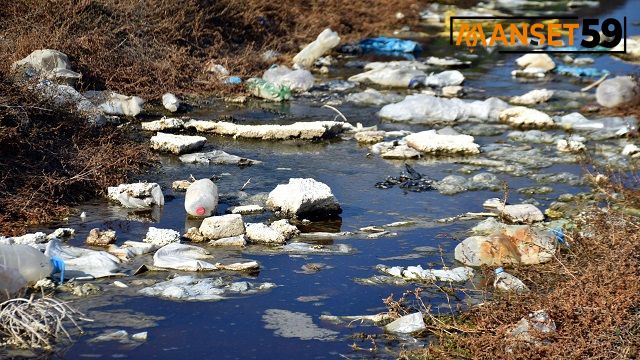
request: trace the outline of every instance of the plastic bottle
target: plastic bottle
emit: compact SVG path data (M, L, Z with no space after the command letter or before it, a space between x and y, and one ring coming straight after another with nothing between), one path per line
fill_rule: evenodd
M185 199L185 209L189 215L199 217L206 217L210 216L215 212L218 202L218 192L217 187L210 179L201 179L192 183L187 189Z
M524 293L529 291L529 289L521 280L514 276L504 271L505 270L501 267L495 269L496 276L494 282L494 287L499 290L504 291L512 291L518 293Z
M18 244L8 244L6 245L0 245L0 291L6 291L13 293L23 287L36 282L49 276L55 268L51 260L37 249L28 245Z
M339 44L340 38L337 33L328 28L322 31L314 41L309 44L293 58L293 63L301 66L305 68L310 68L314 63L316 59L317 59Z
M280 86L272 83L263 79L256 78L252 78L247 80L246 85L247 88L252 95L262 98L275 101L281 101L288 100L291 96L291 92L289 87L284 85Z

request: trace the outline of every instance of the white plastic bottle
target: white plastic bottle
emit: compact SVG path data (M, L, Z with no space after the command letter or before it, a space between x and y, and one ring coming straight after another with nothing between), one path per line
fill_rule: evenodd
M51 260L37 249L28 245L18 244L9 244L5 245L0 245L0 291L6 291L13 293L23 287L36 282L47 277L52 273L53 267Z
M529 289L521 280L514 276L504 271L503 267L500 267L495 270L495 274L494 287L499 290L508 292L511 291L518 293L524 293L529 291Z
M212 215L216 210L218 202L218 190L216 185L209 179L201 179L192 183L187 189L185 199L185 210L189 215L199 217L207 217Z
M315 40L308 45L293 58L293 63L303 67L304 68L310 68L317 59L339 44L340 38L337 33L327 28L321 32Z

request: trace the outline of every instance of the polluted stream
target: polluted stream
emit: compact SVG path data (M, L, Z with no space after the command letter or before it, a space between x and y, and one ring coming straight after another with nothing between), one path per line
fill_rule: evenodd
M368 356L368 352L354 351L349 344L371 347L371 341L359 341L361 333L378 335L376 357L391 357L403 347L423 347L429 339L383 337L383 328L354 322L348 326L319 319L321 315L372 315L385 311L382 299L416 288L417 283L371 284L363 280L382 274L375 265L404 266L420 265L425 269L461 266L454 258L454 249L480 219L439 221L469 212L482 213L484 200L503 197L507 188L509 204L532 203L544 211L562 195L589 192L579 154L559 152L555 143L570 134L562 129L539 129L548 135L546 141L533 132L534 141L522 139L526 134L512 134L519 129L494 121L469 121L450 124L459 133L473 135L482 153L475 155L424 155L421 159L385 160L347 134L328 140L251 140L197 133L208 138L203 151L218 150L262 162L250 166L187 164L174 155L160 154L161 168L138 180L159 183L165 195L165 205L150 212L135 212L100 199L78 206L87 217L74 216L62 223L32 230L48 232L59 227L75 228L76 236L65 243L82 247L91 228L115 229L118 246L128 240L141 242L150 227L175 230L182 234L201 222L187 217L184 207L184 192L170 190L174 180L214 177L220 195L218 216L235 206L256 203L279 184L287 183L290 178L312 178L329 186L343 211L337 218L295 223L302 232L346 232L335 239L306 240L316 247L286 250L260 245L250 245L241 249L213 247L195 243L211 252L216 261L255 260L261 265L258 272L217 272L150 271L131 276L140 265L153 263L152 255L143 255L122 266L126 276L87 281L83 296L60 294L92 322L82 322L84 331L64 353L67 358L147 358L170 359L185 355L204 358L327 358ZM367 54L355 56L339 56L327 75L315 74L315 88L284 103L271 103L252 98L245 104L232 104L217 100L183 115L196 120L231 120L239 124L281 124L333 120L337 113L321 105L329 104L338 108L351 123L386 131L421 131L445 128L447 124L416 124L381 120L377 114L383 105L360 105L348 102L346 96L370 88L398 95L396 102L421 90L393 89L359 83L343 91L334 90L348 77L363 72L356 62L393 61L404 57ZM415 59L450 56L471 61L471 66L458 68L464 75L465 99L483 100L496 95L504 100L537 89L562 90L576 94L589 82L556 73L534 80L511 77L517 55L491 53L471 54L449 46L448 39L413 37L424 48ZM175 276L222 279L219 284L231 285L215 296L192 301L180 301L140 294L141 290ZM620 155L626 139L594 139L588 134L575 132L586 137L585 144L596 163L614 163L618 169L628 169L631 160ZM594 102L593 91L569 98L553 98L544 104L529 105L555 117L578 111L590 119L599 117L579 110L583 105ZM375 186L408 171L405 164L428 180L439 181L451 175L465 177L446 189L397 185ZM640 9L640 1L630 0L575 11L584 14L618 18ZM594 55L593 67L619 76L637 72L637 66L605 55ZM437 312L448 314L451 307L445 295L435 290L425 297ZM272 212L243 215L244 223L267 223L278 219ZM379 237L358 230L372 225L388 231ZM482 300L471 292L460 296L462 305ZM148 332L145 341L131 339L131 334ZM629 24L628 35L640 34L639 27ZM473 176L489 173L478 178L490 180L473 183ZM130 335L111 334L124 329ZM465 285L473 290L475 278ZM559 56L552 57L557 64L563 64ZM151 138L152 132L142 132L143 137ZM112 338L95 338L110 333ZM435 73L447 69L434 67Z

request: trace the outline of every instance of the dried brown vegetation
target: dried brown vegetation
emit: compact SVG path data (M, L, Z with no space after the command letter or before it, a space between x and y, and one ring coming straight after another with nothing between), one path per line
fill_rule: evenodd
M574 220L578 230L565 235L571 247L560 251L552 262L540 265L509 268L509 272L523 280L533 291L524 295L495 294L494 298L450 320L455 326L439 326L430 330L436 341L426 349L402 353L402 357L408 359L468 358L481 359L633 359L640 356L640 262L640 218L627 212L616 211L617 207L631 207L639 205L640 193L636 190L613 186L607 190L624 195L617 197L618 203L604 209L591 208ZM507 335L510 330L523 316L540 309L546 309L557 326L557 331L543 336L538 334L536 343L515 340ZM494 278L490 269L484 269L483 277L487 280L486 291L492 291L490 281Z
M219 82L204 71L206 62L212 61L225 65L234 74L246 76L260 74L267 65L261 62L260 53L266 50L278 50L286 58L298 51L300 46L314 39L324 28L329 27L338 32L344 40L353 40L364 36L381 33L401 22L405 24L418 20L417 12L422 8L421 1L407 0L371 0L363 1L311 0L282 2L267 0L174 1L156 0L134 1L105 0L95 1L58 0L17 0L6 2L0 9L0 64L6 68L14 61L24 57L34 50L44 48L56 49L69 55L75 69L83 74L81 86L85 89L108 89L124 93L140 95L147 98L156 97L167 91L179 93L199 93L220 90ZM399 11L407 16L402 20L397 20L395 14Z
M81 330L77 323L76 318L82 315L65 303L48 296L37 297L33 295L29 298L13 298L0 304L0 340L4 344L32 350L50 350L60 341L71 341L71 336L67 328L70 322L73 326L73 330Z
M128 140L124 132L109 126L102 128L90 126L81 116L54 104L51 100L40 98L20 85L16 85L0 77L0 234L18 234L26 225L50 221L68 214L70 205L94 197L113 185L126 180L130 173L140 171L149 165L152 155L147 147Z

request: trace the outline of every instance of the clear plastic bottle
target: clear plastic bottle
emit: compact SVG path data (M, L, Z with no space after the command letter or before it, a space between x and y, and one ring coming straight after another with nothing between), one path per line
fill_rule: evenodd
M288 100L291 96L291 91L288 86L280 85L276 85L266 80L258 78L252 78L247 80L246 85L247 89L251 92L252 95L262 98L274 101L281 101Z
M514 276L504 271L503 267L498 267L500 268L495 269L495 274L494 287L499 290L503 291L520 293L524 293L529 291L529 289L521 280Z
M309 44L293 58L293 63L301 66L305 68L310 68L314 63L316 59L317 59L339 44L340 38L337 33L328 28L322 31L314 41Z
M55 268L50 259L37 249L28 245L18 244L8 244L6 245L0 245L0 291L7 291L12 294L23 287L36 282L49 276Z
M218 190L216 185L209 179L201 179L192 183L187 189L185 199L185 209L189 215L199 217L207 217L212 215L216 210L218 202Z

